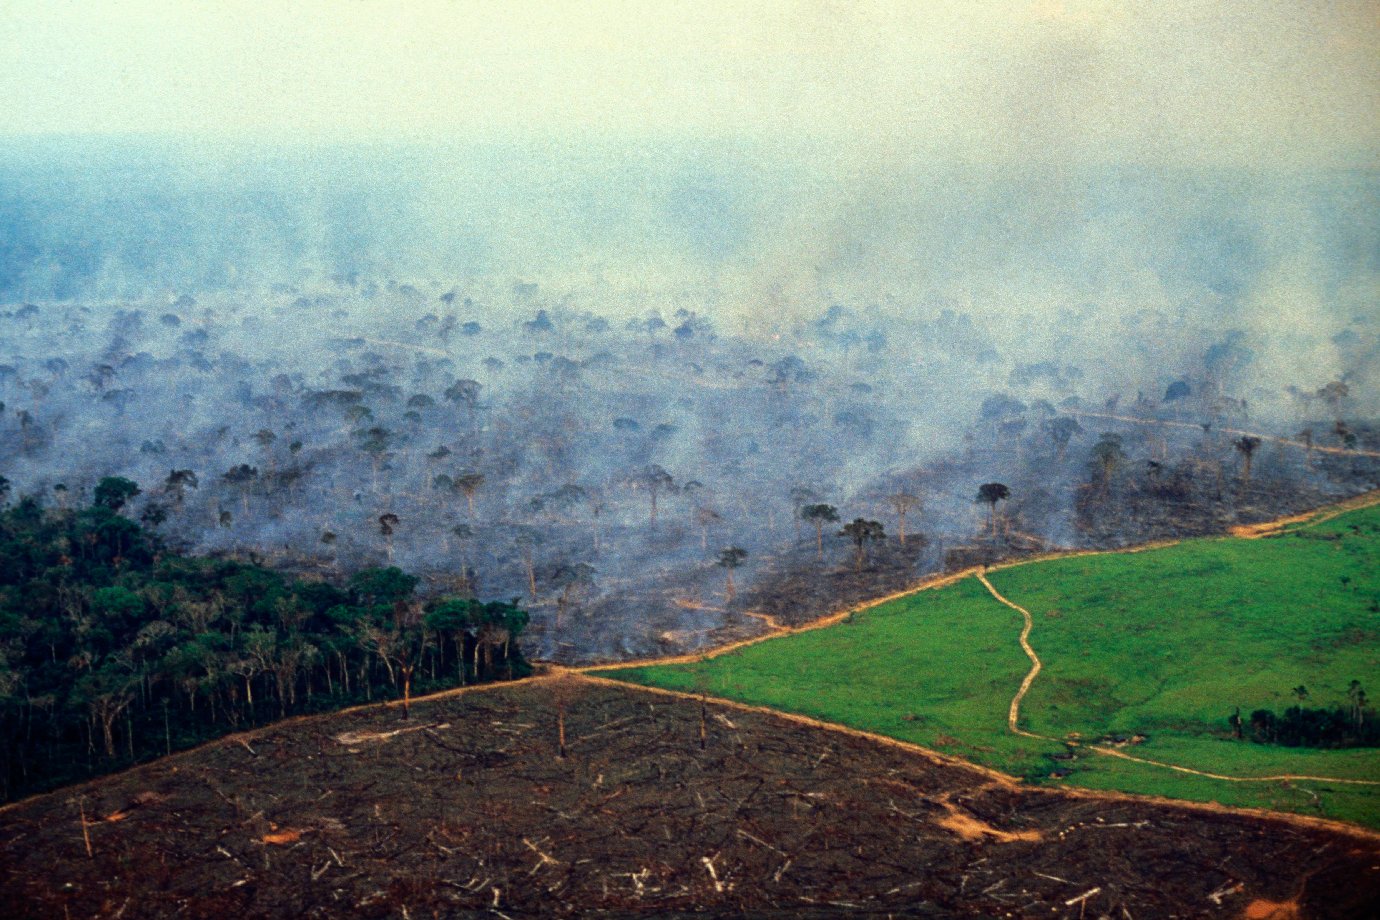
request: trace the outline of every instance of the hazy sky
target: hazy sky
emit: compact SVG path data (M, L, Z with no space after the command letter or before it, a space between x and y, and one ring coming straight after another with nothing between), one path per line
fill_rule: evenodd
M1108 161L1265 166L1313 163L1375 165L1380 142L1380 3L1363 0L1159 0L1121 3L1095 0L891 0L887 2L598 2L522 2L210 0L0 0L0 135L60 133L161 133L223 141L454 139L538 134L569 139L594 135L618 141L658 135L725 136L790 147L807 142L965 162Z

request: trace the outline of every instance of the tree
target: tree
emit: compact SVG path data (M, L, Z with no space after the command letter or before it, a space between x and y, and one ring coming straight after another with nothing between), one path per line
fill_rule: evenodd
M120 477L104 477L99 482L94 491L93 499L95 506L107 508L112 511L117 512L129 501L141 493L137 484L130 480Z
M994 537L996 533L996 504L1010 498L1010 489L1002 483L993 482L980 485L977 495L976 502L989 504L990 510L990 530Z
M867 546L871 543L881 541L885 536L884 527L880 522L856 517L854 521L844 526L839 535L850 537L855 546L855 565L857 569L861 570L866 557Z
M319 538L320 543L325 547L333 548L337 541L337 534L328 529L324 529ZM331 563L333 569L336 563L336 557L332 554Z
M195 473L189 469L172 469L169 473L164 483L164 491L173 497L174 505L180 508L185 498L186 489L196 489L199 485L198 479Z
M1044 427L1056 449L1056 461L1062 462L1072 437L1083 432L1082 428L1077 419L1071 416L1060 416L1049 420L1044 423Z
M888 501L898 518L898 538L901 546L904 547L906 543L906 514L920 503L919 496L903 491L899 491L888 496Z
M1188 383L1182 380L1171 382L1166 391L1164 397L1164 402L1171 402L1186 398L1191 395L1191 389Z
M362 569L350 578L348 585L350 594L361 603L369 605L380 604L390 604L410 598L419 581L417 577L406 573L396 567Z
M116 755L114 737L114 723L135 701L137 680L126 664L118 661L108 661L100 667L87 673L77 680L72 693L72 701L85 706L93 723L99 724L102 730L105 756L112 758Z
M840 520L837 510L834 506L824 503L806 505L801 508L800 516L814 524L817 531L817 557L819 561L823 562L822 535L825 524L837 522Z
M478 406L482 385L472 379L462 379L454 382L443 393L444 398L449 402L464 409L473 424Z
M650 523L655 524L657 519L658 503L658 496L663 491L670 492L674 490L676 486L673 478L664 468L656 464L651 464L636 474L631 480L634 488L642 487L646 489L650 498Z
M418 606L413 604L395 606L394 637L387 649L397 667L403 683L403 720L410 719L410 702L412 683L415 670L426 649L426 634L418 614Z
M747 551L737 546L731 546L721 550L717 564L725 569L727 578L726 587L726 595L729 600L733 599L736 594L733 577L733 571L741 565L748 555Z
M556 626L560 626L564 614L573 599L593 588L595 571L592 567L584 563L562 563L557 565L547 577L547 582L560 591L557 597L557 613Z
M1099 474L1099 490L1104 495L1109 491L1113 475L1125 457L1120 436L1113 433L1104 433L1092 449L1091 454L1093 462Z
M394 439L392 432L380 426L374 426L354 433L361 449L370 456L372 479L372 487L375 492L378 488L378 474Z
M140 515L140 520L151 527L156 528L166 521L168 516L166 506L156 502L151 502L145 507Z
M1334 418L1340 420L1341 406L1342 402L1350 395L1348 385L1341 381L1333 381L1318 390L1316 396L1324 401L1331 411Z
M1353 679L1349 684L1347 693L1351 706L1352 717L1358 730L1362 727L1364 716L1364 709L1367 702L1367 694L1358 680Z
M519 550L526 572L530 597L534 602L538 596L535 572L535 549L542 541L540 533L532 528L525 528L515 537L515 542Z
M241 494L242 510L244 514L248 515L248 496L253 484L258 478L258 469L243 463L237 466L233 467L222 476L223 481L238 488Z
M461 686L465 685L465 640L481 621L483 604L474 599L446 599L438 604L423 617L425 626L451 641L455 649L458 681Z
M466 497L468 514L472 518L474 514L474 496L485 481L484 475L474 471L465 471L456 476L452 481L455 488L459 489Z
M1244 436L1234 441L1234 446L1243 456L1243 483L1249 485L1251 474L1253 453L1261 446L1261 438L1253 436Z
M274 469L274 458L272 452L272 445L276 442L277 438L276 434L268 428L260 428L253 436L254 440L258 443L265 456L266 465L270 472Z
M391 565L393 557L393 538L396 527L400 525L400 518L392 512L386 512L378 518L380 533L385 542L387 560Z

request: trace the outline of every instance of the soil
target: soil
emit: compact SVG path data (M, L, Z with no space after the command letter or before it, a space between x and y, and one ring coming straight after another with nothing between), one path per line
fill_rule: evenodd
M1301 821L1122 797L1015 786L992 774L904 748L767 714L708 704L703 748L699 702L565 675L457 693L414 704L409 722L392 706L289 721L93 782L28 800L0 810L0 888L10 917L234 917L863 916L1165 917L1180 916L1371 917L1380 901L1380 837ZM558 712L563 709L567 757L557 757Z

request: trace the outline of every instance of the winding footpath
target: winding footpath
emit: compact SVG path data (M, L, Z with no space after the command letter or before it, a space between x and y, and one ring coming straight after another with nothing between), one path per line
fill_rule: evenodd
M1033 618L1027 609L1014 603L999 593L983 573L979 572L976 577L996 600L1022 614L1024 624L1018 640L1023 650L1032 663L1032 668L1025 677L1010 704L1008 715L1008 729L1016 735L1042 740L1051 740L1026 731L1018 727L1019 705L1042 668L1042 663L1027 640L1033 628Z
M1023 680L1009 707L1008 728L1014 734L1032 739L1062 743L1074 747L1081 747L1098 754L1202 777L1229 782L1258 782L1309 781L1364 786L1380 786L1380 781L1298 774L1280 774L1264 776L1234 776L1201 771L1190 767L1137 757L1112 748L1098 745L1086 745L1072 739L1061 739L1037 734L1021 729L1018 724L1020 704L1042 668L1042 663L1027 640L1033 628L1033 619L1028 610L1005 597L995 588L983 573L979 572L976 577L997 601L1021 614L1025 623L1018 638L1020 644L1033 666ZM1315 523L1334 517L1342 511L1318 517Z

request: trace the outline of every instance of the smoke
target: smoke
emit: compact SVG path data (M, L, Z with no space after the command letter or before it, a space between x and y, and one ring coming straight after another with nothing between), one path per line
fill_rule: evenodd
M715 553L729 543L749 550L745 585L796 562L794 490L838 505L843 516L885 517L887 490L917 488L926 502L913 527L952 547L981 526L975 485L1009 480L1022 527L1057 543L1102 539L1074 525L1096 421L1058 458L1043 426L1055 412L1137 405L1190 426L1164 442L1126 440L1135 464L1171 451L1229 465L1231 446L1196 427L1227 422L1282 434L1375 416L1378 395L1376 301L1380 288L1380 179L1373 167L1377 77L1375 22L1354 4L1159 4L1141 11L1094 2L1029 4L762 4L734 16L700 3L596 22L563 10L496 13L464 4L430 4L416 28L367 3L338 18L308 4L243 16L236 4L169 10L157 31L105 9L63 29L59 12L9 18L0 56L0 93L17 107L0 145L0 464L19 492L79 491L116 472L139 480L148 502L172 504L167 533L193 550L266 553L285 564L343 569L392 559L443 581L472 570L484 595L526 596L535 580L542 653L623 653L724 622ZM1334 493L1366 478L1268 456L1258 474ZM593 565L598 583L578 593L584 619L554 631L561 566ZM202 485L179 500L162 486L172 469L194 469ZM672 476L653 525L646 475L655 466ZM486 478L472 499L443 484L468 471ZM444 395L467 379L481 385L473 404ZM385 541L377 519L387 512L402 522ZM1346 385L1341 402L1315 395L1332 382ZM225 478L242 464L258 470L252 482Z

